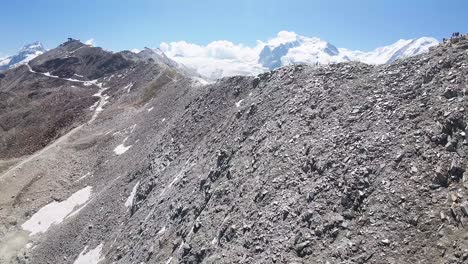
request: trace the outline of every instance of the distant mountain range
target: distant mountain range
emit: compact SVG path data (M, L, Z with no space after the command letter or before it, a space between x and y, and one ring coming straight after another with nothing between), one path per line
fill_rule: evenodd
M205 46L200 46L184 42L172 43L172 45L183 44L174 48L164 42L161 48L145 48L141 51L137 50L131 52L141 58L154 60L179 70L190 76L214 80L224 77L238 75L254 75L283 66L294 64L310 64L315 65L354 61L358 61L368 64L381 64L390 63L401 58L405 58L427 52L429 48L438 44L436 39L428 37L406 40L400 40L390 45L378 48L372 51L366 52L350 50L345 48L338 48L332 44L319 38L302 36L293 32L281 31L276 37L265 42L261 42L255 47L251 48L225 41L217 41ZM16 54L0 61L0 71L15 67L28 61L45 52L44 48L40 42L35 42L24 47ZM249 52L248 56L241 54L243 49ZM196 46L196 52L189 51Z
M358 61L369 64L381 64L390 63L398 59L404 58L420 54L428 51L430 47L437 45L438 41L433 38L424 37L416 39L406 40L400 40L395 43L388 46L381 47L369 52L354 51L343 48L338 48L331 44L318 38L310 38L298 35L288 32L288 37L283 37L284 41L265 45L260 54L258 62L263 66L271 70L282 66L301 63L312 64L324 64L353 61Z

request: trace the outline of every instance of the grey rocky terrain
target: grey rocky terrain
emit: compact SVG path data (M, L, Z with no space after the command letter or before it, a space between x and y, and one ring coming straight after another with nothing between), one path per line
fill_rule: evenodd
M385 65L373 66L360 63L343 63L313 67L305 65L288 66L253 77L229 77L208 85L198 82L177 67L126 52L111 53L72 40L34 59L27 65L5 72L0 78L0 118L2 143L0 175L0 260L8 263L468 263L468 160L468 96L468 38L463 36L448 40L424 54ZM46 210L55 205L62 214Z

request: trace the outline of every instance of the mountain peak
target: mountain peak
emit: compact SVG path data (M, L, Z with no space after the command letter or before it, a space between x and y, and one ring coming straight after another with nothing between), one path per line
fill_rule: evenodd
M22 47L19 52L21 53L28 52L37 52L35 51L45 52L45 50L41 42L37 41L34 42L29 44L28 44Z
M42 54L46 51L41 42L37 41L34 42L26 45L21 48L18 53L14 55L1 60L0 61L0 71L3 71L9 69L14 68L18 66L29 62L29 61Z
M263 66L271 70L285 65L299 63L318 63L323 64L333 62L349 61L345 56L340 56L339 51L335 46L317 37L310 37L301 36L293 32L280 31L274 39L270 39L260 53L258 62Z
M438 44L437 39L430 37L424 37L413 39L401 39L390 45L378 48L370 52L354 51L342 48L338 49L333 44L316 37L307 37L298 35L294 32L282 31L273 39L269 40L260 53L258 62L265 68L272 69L291 64L303 63L310 64L324 64L351 61L359 61L368 64L381 64L390 63L401 58L405 58L427 52L429 48Z
M382 64L389 63L393 62L398 59L405 58L417 55L429 51L429 48L435 46L439 43L437 39L430 37L420 37L422 38L410 39L401 39L390 45L378 48L372 51L368 52L355 51L351 51L344 49L340 49L341 52L345 54L353 60L360 61L364 63L371 64Z

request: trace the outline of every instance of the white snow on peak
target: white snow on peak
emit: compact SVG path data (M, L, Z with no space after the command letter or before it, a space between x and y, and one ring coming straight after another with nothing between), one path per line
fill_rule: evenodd
M30 54L39 53L37 52L41 53L45 52L45 50L41 42L36 41L36 42L31 43L22 47L19 52L20 53L32 53Z
M400 40L391 45L378 48L370 52L354 51L342 48L337 48L331 44L318 38L311 38L298 35L293 32L287 32L281 31L276 38L268 41L259 56L259 63L268 68L272 69L287 65L300 63L313 64L324 64L353 61L358 61L369 64L381 64L390 63L398 59L412 56L427 52L429 48L438 44L437 39L424 37L423 38L407 40Z
M103 244L100 244L95 248L87 252L86 251L88 247L88 246L85 247L73 264L97 264L105 259L106 258L101 256L102 252Z
M87 186L70 196L67 200L60 202L53 201L53 202L43 207L37 212L28 220L22 225L22 228L27 231L29 231L31 236L39 233L43 233L47 231L52 225L62 223L64 219L70 216L78 206L85 204L91 196L92 191L92 187Z
M2 57L4 58L0 58L0 67L7 65L10 61L9 57Z
M393 62L398 59L405 58L423 53L428 52L430 47L437 45L439 43L436 39L428 37L420 37L422 38L406 40L401 39L393 44L388 46L381 47L369 52L352 51L345 49L340 49L340 52L344 54L354 61L360 61L364 63L371 64L382 64L389 63Z
M264 42L259 40L255 46L248 46L224 40L214 41L206 45L201 45L180 41L160 44L160 49L168 58L195 69L201 75L207 79L213 80L234 75L254 75L286 65L301 63L312 64L324 64L353 61L358 61L369 64L377 64L390 63L398 59L420 54L428 51L430 47L438 44L437 39L426 37L407 40L400 40L388 46L381 47L369 52L357 51L336 47L332 44L319 38L302 36L294 32L286 31L281 31L274 37Z
M314 38L298 37L296 46L294 46L288 49L286 54L280 58L281 65L287 65L301 63L306 63L315 64L313 63L325 64L341 62L349 61L345 54L340 54L337 48L329 43L318 38Z
M40 42L34 42L32 43L24 46L20 49L18 53L12 56L6 58L0 59L0 71L15 68L21 65L28 63L29 61L42 54L46 51L43 46Z

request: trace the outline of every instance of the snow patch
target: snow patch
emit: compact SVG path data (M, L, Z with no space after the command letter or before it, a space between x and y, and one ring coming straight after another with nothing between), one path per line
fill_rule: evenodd
M85 253L88 247L87 245L74 262L74 264L97 264L106 258L102 257L101 254L103 246L103 244L99 244L96 248L89 251L90 252Z
M103 95L103 92L107 90L109 88L106 88L102 87L102 83L99 83L95 82L91 84L94 84L101 88L100 89L97 94L92 95L100 98L99 99L97 106L95 106L94 114L88 123L90 124L91 123L96 119L100 112L104 111L103 110L104 105L108 103L108 99L111 98L107 95Z
M239 108L240 107L242 102L243 102L243 99L239 100L239 101L235 103L236 107Z
M99 103L99 101L96 101L93 105L88 108L92 111L94 111L95 110Z
M120 155L124 153L129 149L133 146L132 145L126 146L124 146L124 144L128 138L128 137L124 139L122 144L118 145L114 150L114 151L116 155Z
M166 229L166 227L164 226L158 231L157 235L161 235L165 233Z
M138 124L134 124L132 127L131 131L129 132L132 133L133 133L137 125Z
M147 110L148 112L152 111L154 107L152 107Z
M129 93L130 93L131 89L133 86L134 85L132 81L131 83L130 83L126 86L123 88L128 91L126 92Z
M133 205L133 201L136 194L137 189L140 183L141 182L137 182L133 188L131 193L127 199L125 203L126 208L127 207L131 207Z
M21 226L24 230L29 231L31 236L39 233L43 233L47 231L52 225L62 223L64 219L70 216L70 215L76 207L81 205L87 202L91 196L92 187L88 186L78 191L68 198L67 200L60 202L53 201L53 202L43 207Z
M129 145L131 146L124 146L124 144L121 144L117 146L114 150L114 151L116 155L120 155L124 153L133 146Z
M89 172L87 173L78 179L77 178L77 182L82 180L87 177L91 175L91 173Z

